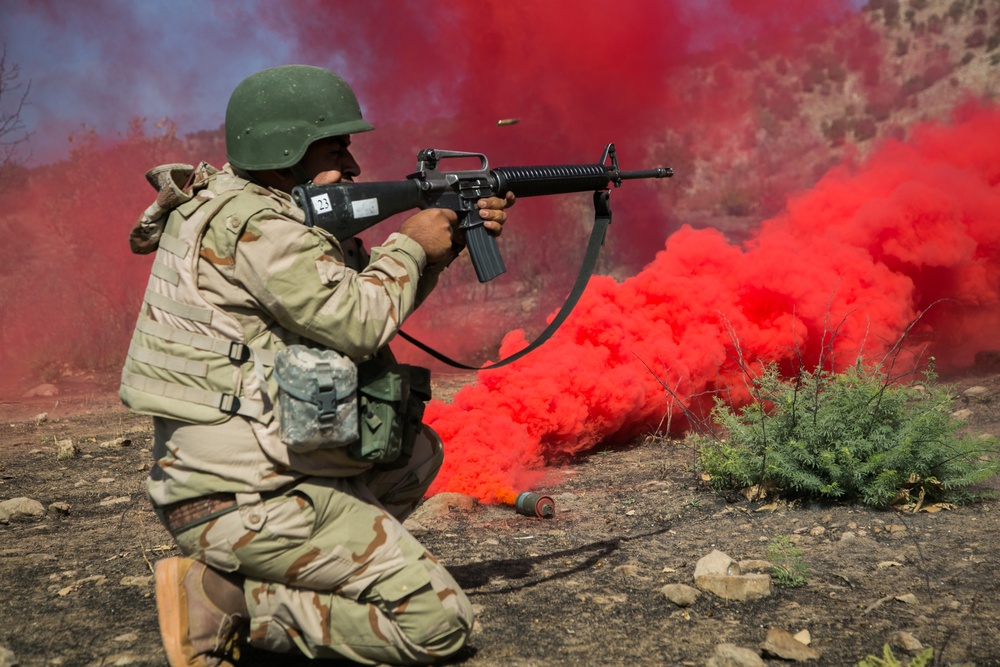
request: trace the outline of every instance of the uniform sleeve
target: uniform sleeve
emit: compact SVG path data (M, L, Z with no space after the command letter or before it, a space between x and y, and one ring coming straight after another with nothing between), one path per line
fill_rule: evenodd
M271 211L262 211L248 220L237 242L232 275L281 326L304 337L353 357L370 354L386 344L418 304L421 274L426 266L426 255L418 244L404 235L393 234L380 246L372 249L372 259L361 272L350 268L339 243L324 231L309 227Z

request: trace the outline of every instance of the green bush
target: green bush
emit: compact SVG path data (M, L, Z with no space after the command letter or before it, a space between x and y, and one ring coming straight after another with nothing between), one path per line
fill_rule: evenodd
M962 433L964 424L952 416L953 387L938 384L932 367L925 374L925 383L905 385L892 382L884 368L859 363L841 373L802 371L797 378L784 378L775 366L767 366L762 374L752 379L753 402L736 410L718 400L711 417L722 436L692 435L700 468L709 475L715 490L736 490L756 486L789 496L862 503L875 507L885 507L911 498L922 503L941 501L966 502L975 499L969 488L998 474L1000 465L995 457L983 457L984 451L997 445L996 438L985 439Z
M767 559L772 565L771 573L776 584L781 587L792 588L805 585L808 581L809 568L803 557L803 553L787 536L777 535L769 542Z
M919 653L906 665L897 659L888 644L883 645L883 657L881 658L873 655L869 655L864 659L858 663L857 667L928 667L932 664L933 656L933 648L928 648L923 650Z

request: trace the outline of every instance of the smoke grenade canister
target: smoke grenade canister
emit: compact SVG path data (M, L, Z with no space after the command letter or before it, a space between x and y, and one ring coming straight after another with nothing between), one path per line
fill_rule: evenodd
M546 518L550 518L554 516L554 502L551 497L531 492L522 492L517 497L515 504L516 511L521 514L528 516L534 516Z

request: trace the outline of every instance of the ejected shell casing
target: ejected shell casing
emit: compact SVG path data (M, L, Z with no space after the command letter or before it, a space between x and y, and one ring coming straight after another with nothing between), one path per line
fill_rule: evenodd
M499 126L514 125L520 122L520 118L509 118L505 119L497 120L497 125Z
M523 492L518 495L515 503L515 507L517 512L526 516L535 516L545 518L552 518L554 515L554 502L551 497L531 492Z

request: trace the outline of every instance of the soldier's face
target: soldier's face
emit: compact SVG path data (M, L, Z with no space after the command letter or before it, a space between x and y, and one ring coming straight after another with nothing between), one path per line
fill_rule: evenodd
M300 164L313 183L320 185L341 182L351 182L361 173L361 169L349 149L351 143L350 136L346 135L318 140L308 148Z

